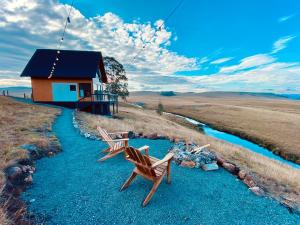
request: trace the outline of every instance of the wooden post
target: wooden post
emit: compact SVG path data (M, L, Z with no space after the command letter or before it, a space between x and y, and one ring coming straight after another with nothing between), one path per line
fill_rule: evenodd
M8 97L9 95L9 93L7 89L6 94Z
M5 96L5 90L2 91L3 96Z
M26 99L26 94L24 92L24 99Z
M116 101L117 113L119 113L118 108L118 95L116 98Z

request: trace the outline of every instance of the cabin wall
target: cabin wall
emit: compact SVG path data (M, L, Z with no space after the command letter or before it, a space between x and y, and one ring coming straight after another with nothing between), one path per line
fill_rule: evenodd
M92 79L57 79L53 78L49 79L33 78L31 78L32 91L33 99L36 102L50 102L54 101L53 96L52 83L73 83L77 84L77 88L76 88L78 100L80 98L79 93L79 83L90 83L92 92L93 94L93 90Z

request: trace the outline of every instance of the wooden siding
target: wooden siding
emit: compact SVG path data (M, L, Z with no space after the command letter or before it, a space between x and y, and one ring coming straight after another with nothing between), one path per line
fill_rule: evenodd
M33 78L31 78L33 100L37 102L49 102L53 101L52 92L52 82L72 83L77 83L77 89L78 99L80 98L79 95L79 83L90 83L92 92L93 92L93 90L92 79L57 79L53 78L49 79Z

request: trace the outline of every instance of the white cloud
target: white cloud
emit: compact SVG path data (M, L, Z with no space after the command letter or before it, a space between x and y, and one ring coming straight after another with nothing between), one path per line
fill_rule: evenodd
M198 63L196 58L189 58L167 49L173 39L172 34L164 25L158 30L157 28L164 22L158 19L154 24L135 21L129 23L124 21L118 16L110 12L95 17L87 18L77 9L73 9L71 17L71 23L68 27L63 47L67 49L80 49L101 51L105 55L114 57L122 63L127 70L128 74L135 73L144 76L145 72L155 74L165 75L172 74L178 71L186 71L194 70L199 68ZM58 44L68 10L70 6L59 3L53 0L33 0L29 1L25 0L0 0L0 30L1 34L0 41L4 45L0 54L0 68L7 70L16 70L21 72L24 67L36 48L56 48ZM21 59L17 61L13 59L16 52ZM3 61L6 57L7 61ZM146 46L143 51L143 46Z
M220 70L221 73L229 73L236 72L242 70L256 67L271 63L275 61L275 57L274 59L272 56L265 54L258 54L256 55L255 55L242 59L238 65L235 65L226 67L222 67Z
M203 64L209 61L209 58L207 57L202 57L199 61L200 64Z
M19 79L9 78L5 78L0 80L1 81L0 83L0 87L4 87L17 86L24 86L29 87L31 83L32 82L28 79L23 79L25 78Z
M295 16L295 14L291 14L291 15L280 17L278 20L279 23L286 22L288 20L289 20Z
M210 63L216 65L218 64L221 64L229 61L233 59L233 57L227 57L225 58L220 58L215 60Z
M284 37L283 37L279 39L273 44L273 48L272 52L273 54L278 52L286 48L287 47L287 43L294 39L297 36L286 36Z
M263 65L259 67L253 68L249 70L242 70L231 74L221 72L214 74L207 75L194 77L187 77L191 89L196 90L198 85L200 85L200 89L204 87L210 90L221 91L240 91L273 92L278 92L276 93L286 92L290 89L294 90L295 94L300 92L300 88L299 84L300 80L299 74L300 74L300 63L282 63L274 62L272 63Z

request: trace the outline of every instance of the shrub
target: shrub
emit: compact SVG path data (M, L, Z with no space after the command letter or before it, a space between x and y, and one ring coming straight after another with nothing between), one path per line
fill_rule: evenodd
M162 115L164 110L163 106L161 102L159 102L156 112L160 115Z

